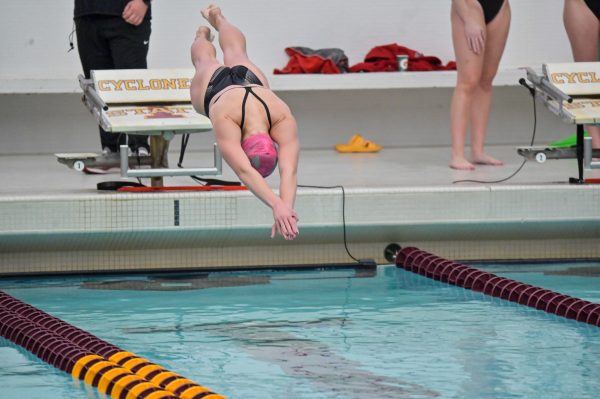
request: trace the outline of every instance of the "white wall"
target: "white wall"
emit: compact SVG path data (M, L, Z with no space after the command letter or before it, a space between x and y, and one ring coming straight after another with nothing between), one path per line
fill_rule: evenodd
M346 52L352 64L362 61L364 56L373 46L395 42L441 58L445 62L453 58L449 17L450 0L376 0L369 2L354 0L221 0L220 4L225 15L247 34L250 55L267 73L286 64L287 58L283 51L286 46L304 46L314 48L339 47ZM76 50L68 53L68 36L72 28L73 0L0 0L0 79L72 79L81 71ZM562 24L562 0L512 0L513 19L511 31L502 66L509 67L540 64L546 62L571 60L571 55ZM189 48L197 26L204 23L198 12L203 3L197 0L153 0L153 30L150 47L149 66L153 68L174 67L189 67Z
M80 101L75 78L80 72L77 50L67 53L69 34L72 28L73 0L0 0L0 87L8 82L19 85L18 79L66 79L73 82L68 94L61 94L60 89L48 94L0 94L0 154L93 151L99 148L98 131L93 119ZM247 33L250 56L268 73L288 62L283 50L287 46L305 46L315 48L338 47L344 49L352 64L359 62L373 46L395 42L441 58L445 62L453 58L449 19L450 0L376 0L369 2L353 0L251 0L222 0L220 4L226 16ZM329 148L358 132L385 146L449 145L450 139L448 125L448 109L452 92L450 88L440 89L413 89L333 91L292 91L280 93L292 108L299 123L302 148ZM511 32L502 64L503 68L571 60L570 51L562 23L562 0L512 0L513 18ZM153 0L153 28L148 65L153 68L189 67L189 47L197 26L203 23L198 11L202 4L196 0ZM524 89L514 86L496 88L488 136L488 144L528 144L531 132L531 100ZM546 112L541 110L538 143L548 142L571 133L572 128ZM191 148L210 148L210 134L192 139Z

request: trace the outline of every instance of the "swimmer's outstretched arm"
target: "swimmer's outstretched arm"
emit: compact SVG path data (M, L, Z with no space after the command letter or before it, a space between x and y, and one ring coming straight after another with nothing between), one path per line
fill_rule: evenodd
M294 208L297 186L297 169L299 158L299 143L297 135L297 125L295 120L291 113L275 124L270 131L271 136L278 145L278 165L280 176L280 197L289 207Z
M286 205L293 209L296 197L297 183L297 169L299 157L299 142L297 136L297 127L296 122L291 113L286 117L278 121L271 129L270 134L274 140L278 145L278 165L280 177L280 184L279 189L280 197ZM274 236L278 226L274 223L272 231L272 237ZM296 225L299 220L297 215L294 213Z
M218 146L224 159L244 184L261 200L272 209L274 221L274 227L272 233L272 238L277 230L286 240L293 240L298 234L297 215L293 208L293 203L295 196L295 188L292 196L288 189L292 184L286 183L285 193L280 197L275 194L267 184L263 177L253 168L247 156L242 149L241 144L241 136L240 127L234 122L226 117L211 119ZM285 165L289 162L284 161ZM282 197L286 198L285 202Z
M464 32L469 48L476 54L482 53L485 47L486 31L485 22L483 16L483 10L478 0L453 0L452 5L453 9L464 24Z

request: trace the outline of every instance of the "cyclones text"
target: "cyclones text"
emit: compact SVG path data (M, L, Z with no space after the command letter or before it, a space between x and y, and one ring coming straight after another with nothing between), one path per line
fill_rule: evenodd
M151 79L146 82L144 79L111 80L99 80L97 83L97 87L99 91L131 91L154 90L177 90L175 89L185 90L189 90L191 80L188 78L174 78L172 79Z

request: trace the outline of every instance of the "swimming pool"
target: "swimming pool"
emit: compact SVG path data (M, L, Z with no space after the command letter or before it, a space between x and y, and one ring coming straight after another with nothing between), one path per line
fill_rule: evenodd
M227 272L201 274L62 277L0 280L0 289L120 347L147 358L231 398L427 398L431 397L450 398L595 398L600 387L600 329L431 280L391 266L381 266L374 270L326 270ZM48 399L102 397L94 391L7 341L0 339L0 379L2 399L42 397ZM600 264L580 264L476 265L492 272L600 304Z

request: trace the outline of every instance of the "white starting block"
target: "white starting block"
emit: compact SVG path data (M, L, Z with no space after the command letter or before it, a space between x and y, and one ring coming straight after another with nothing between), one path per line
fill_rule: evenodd
M592 162L593 157L600 157L600 150L593 150L590 136L584 138L584 125L600 125L600 62L583 62L581 63L560 63L543 65L541 75L532 69L527 67L527 82L523 79L520 83L525 86L552 112L568 123L576 125L576 134L577 140L575 148L529 147L518 147L516 152L528 159L534 159L539 162L543 162L547 159L554 159L577 158L579 178L570 178L571 183L584 183L583 170L600 169L600 162Z
M107 155L96 153L56 153L55 155L60 163L64 164L71 168L81 172L92 173L92 174L101 172L89 172L90 168L94 168L99 170L108 169L115 167L120 166L120 158L118 154L111 154ZM141 166L151 166L152 164L151 156L136 157L130 156L128 160L130 167Z
M214 163L213 167L169 169L167 156L170 141L178 134L187 134L212 131L210 120L193 109L190 98L190 83L195 71L188 69L167 69L165 70L93 70L91 80L79 75L79 81L84 94L83 102L106 132L146 135L150 138L150 157L128 157L128 146L121 146L120 157L107 157L93 153L71 154L56 154L60 162L77 170L82 170L86 167L97 167L120 166L122 177L144 177L152 179L152 186L163 186L163 176L219 176L222 172L222 157L215 143L214 148ZM131 168L135 165L147 165L151 168Z

